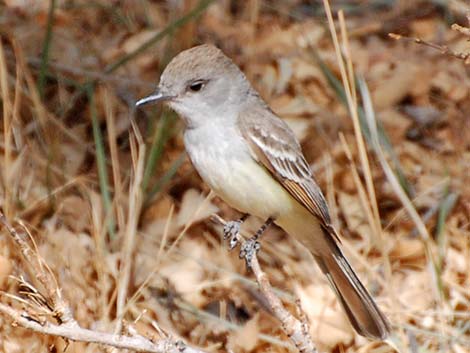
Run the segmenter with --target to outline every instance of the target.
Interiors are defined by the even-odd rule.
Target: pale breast
[[[194,166],[204,181],[210,186],[213,191],[232,207],[242,212],[247,213],[263,218],[276,217],[290,212],[296,202],[280,184],[273,178],[269,172],[252,158],[246,143],[234,128],[202,127],[197,129],[187,130],[184,138],[186,149]]]

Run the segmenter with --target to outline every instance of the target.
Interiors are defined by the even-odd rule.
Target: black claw
[[[232,250],[239,244],[240,240],[238,236],[232,236],[230,240],[229,245],[230,250]]]
[[[258,239],[271,224],[273,223],[274,219],[269,217],[264,224],[260,228],[253,237],[244,242],[241,247],[239,255],[240,259],[245,259],[247,268],[250,269],[251,267],[251,263],[253,258],[260,249],[261,245],[258,241]],[[242,222],[249,216],[246,213],[240,220],[227,222],[226,223],[223,229],[224,235],[224,240],[230,239],[229,242],[229,247],[231,251],[241,242],[241,238],[239,234]]]
[[[233,239],[234,237],[238,237],[238,236],[242,222],[243,221],[238,220],[236,221],[230,221],[226,223],[223,229],[224,236],[224,240],[225,240],[229,238]]]
[[[230,221],[226,223],[223,229],[224,235],[224,240],[230,239],[229,242],[229,249],[232,250],[239,244],[240,240],[240,238],[239,233],[242,222],[242,220],[239,220],[235,221]]]

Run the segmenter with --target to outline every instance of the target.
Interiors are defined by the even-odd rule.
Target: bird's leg
[[[254,255],[258,252],[260,248],[260,244],[258,241],[259,238],[274,221],[274,219],[270,217],[265,222],[258,230],[254,235],[254,236],[244,242],[241,249],[239,256],[241,258],[245,258],[247,268],[251,268],[251,261]]]
[[[233,250],[237,245],[239,241],[239,234],[242,223],[247,219],[249,215],[247,214],[243,214],[241,218],[237,220],[233,221],[226,222],[226,223],[223,229],[224,236],[224,240],[230,238],[230,250]]]

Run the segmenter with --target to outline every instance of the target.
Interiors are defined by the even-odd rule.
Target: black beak
[[[157,89],[158,90],[154,93],[148,96],[137,101],[135,105],[138,107],[149,104],[150,103],[156,103],[169,100],[170,99],[174,97],[172,96],[166,95],[161,92]]]

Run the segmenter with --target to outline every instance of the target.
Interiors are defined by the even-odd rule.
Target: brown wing
[[[303,155],[299,144],[294,134],[284,121],[279,118],[265,106],[264,109],[249,109],[240,114],[238,124],[242,134],[249,144],[254,158],[271,172],[272,174],[290,194],[313,214],[320,219],[325,228],[329,229],[331,223],[327,205],[323,195],[314,179],[311,171]]]
[[[298,201],[320,220],[323,230],[323,238],[316,233],[318,247],[309,249],[328,278],[348,316],[350,321],[360,335],[376,339],[384,339],[390,334],[390,325],[358,278],[339,248],[339,238],[331,223],[326,202],[302,154],[300,146],[293,133],[284,121],[280,119],[266,107],[262,109],[246,111],[241,114],[238,121],[240,130],[243,136],[250,145],[253,157],[260,163],[265,166],[287,191]]]

